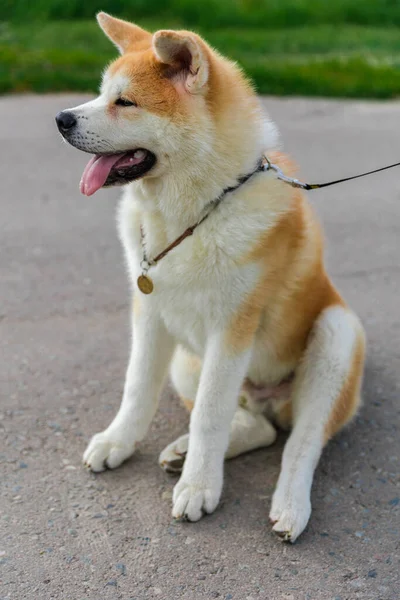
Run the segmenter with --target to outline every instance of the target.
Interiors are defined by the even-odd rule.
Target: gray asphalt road
[[[88,200],[79,194],[78,183],[87,157],[61,143],[52,119],[57,111],[84,99],[64,96],[26,97],[0,98],[1,187],[0,322],[1,438],[0,559],[3,576],[0,598],[10,600],[56,599],[71,600],[145,599],[298,600],[398,599],[400,595],[399,367],[400,349],[399,297],[400,203],[400,168],[309,195],[326,229],[329,269],[336,283],[364,321],[370,343],[364,388],[365,406],[353,426],[328,445],[317,471],[313,494],[313,515],[307,530],[294,546],[283,545],[271,534],[267,519],[269,502],[277,478],[284,436],[274,446],[228,462],[222,503],[217,512],[196,524],[176,524],[170,518],[171,492],[175,481],[157,467],[158,452],[187,427],[187,415],[167,389],[149,436],[136,457],[116,471],[94,477],[81,467],[81,455],[91,435],[107,426],[119,403],[129,348],[129,296],[120,248],[114,228],[117,191],[103,191]],[[304,177],[315,181],[344,176],[400,160],[400,105],[393,104],[266,99],[266,103],[281,129],[286,148],[298,159]]]

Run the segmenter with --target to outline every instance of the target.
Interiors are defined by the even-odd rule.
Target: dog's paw
[[[161,453],[159,457],[159,463],[162,469],[169,473],[180,473],[182,470],[185,458],[188,450],[189,434],[187,434],[180,437],[165,448]]]
[[[273,525],[272,529],[283,541],[293,543],[304,530],[309,520],[311,513],[311,503],[307,494],[298,494],[293,495],[289,489],[286,494],[283,494],[275,492],[269,517]]]
[[[113,469],[117,467],[134,453],[135,448],[135,444],[127,444],[120,441],[117,438],[106,431],[104,431],[93,436],[83,456],[84,465],[94,472],[101,472],[108,468]]]
[[[216,508],[220,498],[222,486],[210,485],[197,485],[194,483],[191,484],[181,479],[174,488],[173,497],[173,505],[172,516],[177,519],[185,519],[194,522],[200,520],[204,513],[212,513]]]

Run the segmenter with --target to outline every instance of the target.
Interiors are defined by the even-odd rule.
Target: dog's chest
[[[191,349],[198,354],[202,354],[209,334],[212,329],[214,324],[223,319],[223,313],[218,307],[220,300],[213,289],[201,289],[200,286],[194,286],[189,289],[184,289],[185,286],[179,286],[179,289],[167,291],[161,292],[162,296],[161,302],[158,301],[159,311],[167,329],[174,337],[178,341]]]
[[[204,239],[193,237],[182,242],[181,248],[177,248],[153,269],[153,273],[149,272],[154,279],[154,300],[168,330],[180,341],[199,353],[203,351],[208,335],[213,331],[224,328],[241,303],[247,289],[253,285],[253,274],[251,269],[246,270],[235,265],[233,260],[218,249],[212,241],[204,245]]]
[[[153,292],[145,300],[150,302],[163,320],[167,328],[176,339],[198,353],[202,353],[208,336],[217,329],[223,330],[239,308],[245,297],[254,286],[258,276],[258,267],[254,265],[241,266],[222,238],[211,235],[204,231],[196,231],[193,236],[186,239],[148,270],[148,275],[152,280],[154,287]],[[141,272],[140,264],[143,257],[140,235],[122,235],[129,267],[136,294],[141,294],[137,286],[137,279]],[[148,255],[151,260],[153,249],[149,243]]]

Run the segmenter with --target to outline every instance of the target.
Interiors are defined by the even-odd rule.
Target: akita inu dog
[[[278,180],[273,172],[261,172],[260,163],[265,155],[289,175],[295,170],[289,159],[279,151],[276,129],[263,112],[256,94],[240,69],[208,46],[198,35],[187,31],[159,31],[152,34],[134,25],[100,12],[98,24],[123,54],[105,70],[99,98],[57,114],[57,124],[64,138],[76,148],[95,155],[84,171],[80,191],[89,196],[103,186],[126,184],[117,220],[134,292],[132,348],[121,407],[108,429],[94,436],[84,454],[84,462],[95,472],[118,467],[144,438],[157,408],[158,398],[169,367],[174,387],[191,412],[190,433],[173,442],[160,455],[160,464],[167,470],[183,470],[173,494],[173,517],[196,521],[216,508],[222,491],[224,459],[273,443],[276,436],[275,425],[293,429],[283,451],[282,465],[270,513],[273,529],[283,539],[293,541],[303,532],[311,513],[310,494],[314,471],[325,443],[354,416],[359,405],[365,345],[363,328],[355,314],[348,308],[324,272],[322,232],[303,193]]]

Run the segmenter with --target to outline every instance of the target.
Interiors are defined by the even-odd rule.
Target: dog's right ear
[[[99,12],[97,15],[97,20],[99,25],[106,35],[116,46],[121,54],[125,53],[132,47],[143,42],[147,42],[151,43],[151,34],[143,29],[131,23],[114,17],[104,12]]]

